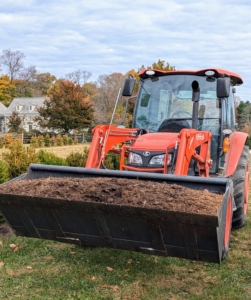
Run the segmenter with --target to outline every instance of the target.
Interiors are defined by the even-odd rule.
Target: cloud
[[[8,0],[0,3],[0,50],[7,49],[22,51],[26,56],[27,65],[36,65],[38,70],[42,72],[50,72],[60,77],[79,68],[94,73],[93,78],[114,72],[125,72],[133,68],[137,70],[142,65],[148,66],[159,59],[163,59],[178,69],[201,69],[209,67],[216,67],[233,71],[243,76],[245,84],[236,90],[243,100],[251,100],[251,76],[250,71],[251,28],[250,13],[251,3],[247,0],[239,0],[238,4],[232,0],[226,0],[222,2],[215,0],[208,2],[180,0],[173,1],[147,0],[124,1],[106,0],[79,1],[33,0]]]

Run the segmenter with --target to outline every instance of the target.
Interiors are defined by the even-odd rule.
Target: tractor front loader
[[[31,164],[27,173],[14,180],[21,180],[52,177],[62,177],[86,178],[105,177],[143,180],[147,186],[149,181],[167,184],[175,184],[201,191],[206,190],[213,193],[222,195],[222,204],[216,215],[204,214],[102,203],[73,201],[21,195],[13,195],[0,192],[0,210],[17,235],[54,240],[62,242],[135,251],[150,254],[176,257],[220,263],[228,253],[231,228],[238,228],[245,225],[247,213],[249,188],[249,149],[246,143],[248,134],[236,131],[234,103],[235,86],[243,83],[239,75],[229,71],[218,69],[206,69],[197,71],[175,71],[143,70],[139,72],[140,82],[130,77],[125,80],[122,96],[128,96],[126,108],[131,98],[136,99],[131,128],[126,128],[124,122],[118,127],[112,126],[112,121],[106,125],[99,125],[93,129],[93,139],[85,168],[63,167]],[[110,170],[105,167],[105,157],[112,152],[120,156],[120,170]],[[139,84],[138,95],[132,96],[135,84]],[[183,198],[178,201],[187,201]]]

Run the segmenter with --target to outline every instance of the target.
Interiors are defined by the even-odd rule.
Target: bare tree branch
[[[23,69],[23,60],[25,57],[25,56],[22,52],[18,51],[12,51],[9,49],[5,49],[0,57],[0,63],[5,66],[7,67],[7,71],[9,76],[10,76],[10,81],[12,84],[13,79],[17,77],[18,73]]]
[[[92,75],[92,73],[87,71],[78,70],[73,72],[72,72],[66,75],[66,78],[73,82],[74,83],[78,85],[85,84],[89,79]]]

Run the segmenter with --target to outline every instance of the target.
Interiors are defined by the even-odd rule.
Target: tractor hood
[[[158,133],[153,133],[145,134],[141,135],[135,142],[133,146],[134,149],[142,150],[140,149],[151,151],[160,151],[164,150],[164,151],[168,148],[173,148],[179,139],[178,137],[179,133],[170,133],[156,132]]]

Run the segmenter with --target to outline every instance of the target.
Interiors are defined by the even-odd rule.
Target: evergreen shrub
[[[3,152],[2,156],[5,161],[8,165],[8,169],[9,177],[10,179],[15,178],[22,174],[27,172],[28,168],[31,163],[38,163],[38,157],[35,151],[35,147],[25,147],[20,139],[16,139],[11,142],[8,146],[9,151]]]
[[[89,148],[85,147],[82,153],[80,152],[73,152],[68,156],[66,157],[66,161],[69,166],[81,167],[85,167],[89,152]]]
[[[54,165],[67,166],[67,163],[65,159],[59,157],[52,153],[48,152],[44,150],[40,150],[38,153],[38,157],[39,161],[41,164]]]
[[[43,135],[39,135],[37,138],[38,147],[44,147],[45,144],[44,137]]]
[[[50,134],[46,134],[46,136],[44,138],[44,143],[45,147],[50,147],[51,145],[51,139],[49,135]]]

